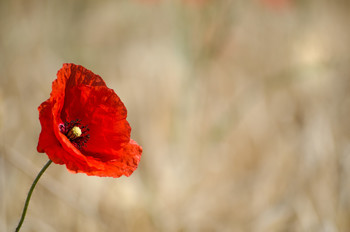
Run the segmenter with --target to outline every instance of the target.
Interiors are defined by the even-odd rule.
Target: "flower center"
[[[77,119],[69,122],[65,122],[64,124],[60,124],[59,127],[60,132],[65,135],[76,148],[80,149],[85,146],[90,137],[89,133],[88,135],[89,129],[86,125],[82,126],[80,122],[82,120]]]
[[[71,140],[73,140],[81,136],[82,134],[82,132],[80,128],[76,126],[75,126],[68,132],[67,137],[68,138]]]

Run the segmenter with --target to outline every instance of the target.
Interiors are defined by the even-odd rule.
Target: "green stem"
[[[23,223],[29,203],[32,193],[37,183],[42,175],[52,162],[50,159],[41,170],[37,176],[32,184],[27,196],[23,210],[21,218],[15,231],[18,232],[20,229]]]

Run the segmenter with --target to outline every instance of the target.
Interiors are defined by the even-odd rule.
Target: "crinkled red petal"
[[[70,156],[63,148],[61,144],[58,140],[54,132],[53,118],[52,111],[52,105],[49,99],[40,105],[38,109],[39,111],[39,118],[42,128],[39,138],[39,140],[37,148],[38,152],[44,153],[43,152],[47,153],[48,157],[55,163],[60,164],[65,164],[66,158]]]
[[[71,64],[63,64],[63,67],[58,71],[56,80],[58,85],[66,87],[67,89],[72,87],[75,86],[83,85],[92,86],[106,86],[105,82],[104,81],[100,76],[95,74],[82,66],[69,63]]]
[[[56,108],[58,107],[58,111],[62,110],[63,104],[55,104],[55,102],[64,103],[65,94],[66,90],[72,87],[81,85],[94,86],[107,86],[103,80],[100,76],[95,74],[82,66],[69,63],[70,64],[65,63],[61,69],[57,73],[57,78],[52,84],[52,91],[50,97],[54,103],[53,107]]]
[[[81,167],[78,169],[76,169],[76,172],[82,172],[88,174],[86,175],[91,175],[105,177],[119,177],[123,175],[130,176],[137,168],[140,161],[142,151],[142,147],[138,145],[135,141],[131,140],[126,144],[119,150],[114,152],[117,154],[118,158],[112,160],[106,161],[99,161],[91,157],[87,157],[89,164],[93,164],[96,168],[98,165],[98,169],[94,169],[86,170],[85,168],[86,166]],[[72,170],[74,169],[69,169]]]
[[[65,121],[69,121],[77,119],[81,120],[81,125],[87,125],[89,129],[90,139],[83,150],[84,154],[89,156],[93,156],[105,161],[115,158],[114,152],[122,147],[124,143],[128,143],[130,140],[130,133],[131,129],[126,119],[127,111],[124,105],[114,91],[104,86],[77,86],[69,89],[66,93],[66,100],[61,115],[61,119]]]

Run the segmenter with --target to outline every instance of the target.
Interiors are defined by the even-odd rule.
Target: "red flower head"
[[[80,172],[88,175],[118,177],[123,175],[130,176],[137,167],[141,157],[142,149],[137,143],[130,138],[131,129],[126,119],[127,115],[127,111],[123,103],[113,90],[108,88],[102,78],[81,66],[72,64],[64,64],[57,74],[57,78],[52,84],[52,91],[49,99],[42,103],[39,107],[39,117],[42,128],[37,149],[40,152],[45,152],[52,161],[57,164],[65,164],[68,170],[76,173]]]

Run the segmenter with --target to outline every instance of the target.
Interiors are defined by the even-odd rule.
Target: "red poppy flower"
[[[40,123],[42,127],[37,148],[38,152],[45,152],[52,161],[57,164],[65,164],[68,170],[77,173],[85,173],[88,175],[118,177],[123,175],[130,176],[137,167],[142,153],[142,147],[130,138],[131,129],[126,119],[127,115],[127,111],[123,103],[113,90],[108,88],[102,78],[81,66],[73,64],[64,64],[57,74],[57,78],[52,84],[52,91],[49,99],[44,102],[38,107]]]

